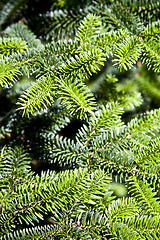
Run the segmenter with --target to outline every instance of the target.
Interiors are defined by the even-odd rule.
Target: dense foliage
[[[98,239],[124,239],[145,240],[160,239],[160,133],[160,29],[160,5],[158,1],[115,1],[109,0],[83,1],[71,1],[67,0],[49,1],[38,9],[37,5],[41,1],[19,0],[4,1],[0,2],[0,98],[1,102],[0,117],[0,239]]]

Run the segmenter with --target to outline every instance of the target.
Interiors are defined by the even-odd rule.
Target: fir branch
[[[51,157],[51,162],[58,163],[59,165],[66,166],[80,166],[84,165],[81,163],[86,160],[87,156],[87,151],[84,151],[83,146],[77,142],[76,144],[72,139],[72,141],[69,139],[57,136],[48,144],[47,143],[47,148],[49,148],[49,153]]]
[[[86,78],[88,78],[88,76],[93,74],[100,70],[100,67],[98,66],[104,65],[105,57],[104,59],[103,54],[101,50],[99,49],[93,49],[95,48],[91,49],[87,52],[84,51],[84,52],[78,54],[73,57],[72,57],[64,63],[62,65],[59,70],[59,73],[62,74],[69,74],[74,73],[77,75],[81,76],[82,73],[84,77],[86,74]]]
[[[142,49],[141,42],[133,37],[133,36],[126,38],[121,44],[119,44],[115,50],[114,54],[114,58],[112,61],[114,62],[114,66],[118,66],[120,68],[120,72],[123,68],[124,69],[126,70],[131,68],[136,62],[140,56],[141,54]]]
[[[157,198],[155,198],[155,194],[153,191],[153,189],[149,188],[146,184],[141,181],[139,181],[135,178],[137,177],[133,177],[128,180],[129,186],[129,190],[132,195],[132,197],[133,195],[142,206],[143,204],[142,210],[144,207],[144,211],[147,215],[148,213],[154,216],[156,215],[159,216],[160,214],[160,206]]]
[[[48,39],[55,39],[53,40],[65,39],[66,37],[73,38],[76,32],[79,25],[79,24],[88,13],[94,13],[96,14],[99,10],[95,4],[90,4],[92,5],[86,6],[82,9],[77,9],[69,10],[63,9],[65,10],[59,9],[51,10],[47,12],[47,13],[40,16],[39,17],[39,21],[43,22],[42,30],[44,30]],[[43,28],[46,26],[46,29]]]
[[[110,235],[112,232],[112,239],[113,237],[116,238],[120,238],[120,237],[125,240],[133,240],[131,239],[139,240],[143,240],[141,239],[145,240],[142,238],[141,238],[139,234],[134,230],[130,228],[128,228],[127,224],[119,223],[115,223],[111,225],[110,229],[109,233],[110,231]]]
[[[18,38],[0,38],[0,54],[4,54],[2,55],[8,56],[14,53],[15,52],[19,52],[17,51],[23,52],[27,47],[27,46],[25,42]]]
[[[110,223],[113,222],[117,222],[117,220],[121,220],[128,219],[132,218],[134,216],[138,216],[139,214],[140,208],[141,210],[140,206],[138,206],[135,200],[136,199],[130,198],[121,198],[123,199],[119,199],[112,201],[112,202],[108,207],[107,216],[109,219]]]
[[[120,115],[123,113],[123,109],[121,105],[116,102],[111,102],[107,104],[105,105],[107,106],[100,106],[99,110],[98,110],[93,114],[89,120],[89,125],[87,129],[84,125],[84,132],[83,129],[80,131],[79,132],[79,136],[80,136],[82,132],[82,140],[83,138],[85,143],[84,146],[85,146],[88,144],[91,139],[105,131],[109,130],[111,128],[119,127],[123,126],[123,124],[120,119]]]
[[[15,180],[16,182],[16,178],[18,178],[28,171],[29,171],[30,167],[28,163],[29,158],[27,153],[21,148],[19,147],[14,148],[16,149],[8,149],[7,153],[5,157],[2,157],[0,164],[0,169],[1,177],[3,174],[3,177],[12,178],[14,182]],[[11,183],[11,187],[13,187],[13,183]]]
[[[21,224],[25,223],[33,225],[33,222],[39,222],[40,219],[43,219],[43,215],[47,212],[52,213],[52,217],[55,222],[60,223],[66,215],[66,217],[71,210],[73,217],[77,211],[83,211],[84,208],[92,206],[92,207],[96,208],[98,203],[105,197],[107,191],[109,191],[109,178],[105,175],[103,171],[100,171],[88,174],[88,169],[79,169],[72,171],[66,171],[59,174],[55,174],[54,172],[46,173],[42,174],[41,177],[36,177],[36,182],[29,187],[28,185],[24,186],[23,190],[23,194],[13,201],[11,205],[1,217],[0,223],[2,234],[6,233],[15,226],[15,222],[17,221]],[[32,193],[27,191],[32,189]],[[46,187],[44,189],[44,183]]]
[[[160,71],[160,53],[155,50],[149,46],[148,46],[145,44],[143,44],[143,49],[141,55],[142,63],[144,63],[150,71],[151,68],[154,72],[159,73]]]
[[[76,39],[77,39],[82,43],[86,42],[87,39],[87,42],[92,40],[95,36],[102,34],[102,24],[99,16],[95,16],[92,14],[88,14],[83,20],[79,27],[77,32],[76,35]]]
[[[141,238],[146,239],[158,239],[160,235],[159,232],[160,226],[160,222],[157,216],[150,217],[152,216],[149,215],[141,215],[137,216],[130,218],[124,220],[125,224],[127,224],[128,227],[135,230],[139,235]]]
[[[20,38],[27,43],[28,47],[29,47],[34,50],[35,49],[39,50],[37,51],[42,51],[44,50],[44,46],[41,42],[35,35],[28,27],[28,26],[23,23],[19,24],[20,23],[14,23],[6,28],[5,32],[5,36],[10,37],[15,37]]]
[[[157,131],[158,131],[160,126],[159,125],[159,113],[160,109],[155,109],[142,115],[137,119],[137,118],[131,120],[128,124],[128,130],[130,134],[130,136],[129,137],[141,140],[140,137],[140,133],[141,135],[141,137],[143,136],[142,135],[148,137],[148,140],[146,139],[147,141],[152,137],[150,136],[154,136]],[[142,138],[142,140],[143,142],[144,138]]]
[[[19,110],[23,111],[23,115],[27,115],[28,116],[31,114],[35,114],[36,111],[39,111],[38,112],[44,108],[46,108],[51,105],[51,104],[53,101],[53,97],[51,94],[54,89],[55,89],[53,79],[52,81],[51,77],[45,78],[47,77],[42,77],[35,83],[30,86],[19,99],[19,100],[17,103],[18,107],[19,105],[18,110]]]
[[[21,75],[22,75],[21,70],[20,72],[20,67],[14,63],[11,63],[8,58],[5,58],[1,57],[0,62],[1,63],[0,66],[0,85],[3,87],[10,87],[16,80],[17,82],[17,78]]]
[[[20,21],[9,26],[1,34],[0,47],[1,57],[0,82],[2,86],[10,86],[17,80],[21,81],[11,89],[0,89],[2,106],[0,113],[1,122],[0,137],[1,154],[0,161],[0,239],[32,239],[36,238],[59,239],[154,239],[159,239],[160,222],[159,191],[160,184],[159,173],[160,169],[159,136],[160,123],[159,94],[159,23],[158,16],[159,4],[153,0],[148,3],[144,1],[110,1],[96,0],[88,5],[84,2],[82,9],[62,10],[50,10],[45,14],[26,17],[26,25]],[[0,19],[2,28],[16,18],[19,4],[23,0],[12,0],[4,6],[3,2],[0,7]],[[122,199],[118,197],[112,187],[111,180],[116,183],[124,183],[128,191]],[[12,110],[18,96],[18,109],[22,111],[24,116]],[[36,81],[24,92],[20,94],[35,77]],[[21,149],[20,144],[24,145],[29,155]],[[35,168],[34,162],[42,163],[40,167]],[[147,68],[140,66],[142,61]],[[30,31],[28,25],[32,28],[34,32]],[[12,9],[17,10],[14,15]],[[153,109],[148,113],[146,109]],[[55,39],[54,43],[48,40]],[[5,146],[14,146],[3,148]]]
[[[95,100],[93,95],[90,91],[88,87],[77,79],[69,76],[70,77],[66,77],[62,75],[61,77],[56,79],[57,83],[57,92],[58,96],[62,103],[63,104],[64,104],[68,111],[72,114],[77,114],[75,115],[79,118],[86,118],[88,113],[93,114],[94,109],[95,111]]]
[[[67,41],[68,40],[60,41],[56,41],[58,42],[52,41],[51,43],[47,43],[45,46],[45,54],[46,54],[50,55],[54,53],[54,54],[59,56],[59,55],[63,54],[62,55],[69,53],[74,53],[74,51],[78,48],[79,44],[77,41],[70,39]],[[64,55],[63,57],[65,57]]]
[[[8,234],[7,234],[0,238],[2,240],[11,240],[15,239],[20,240],[31,240],[36,238],[37,239],[42,239],[44,238],[49,240],[54,239],[56,235],[58,238],[58,234],[60,236],[61,231],[62,232],[61,226],[45,225],[46,226],[36,227],[28,228],[21,230],[14,231]]]

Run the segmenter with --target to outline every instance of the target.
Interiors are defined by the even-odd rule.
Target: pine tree
[[[80,1],[76,5],[74,1],[48,1],[49,10],[29,15],[30,4],[29,0],[2,1],[0,8],[0,23],[1,28],[0,43],[0,96],[1,100],[0,121],[0,233],[0,240],[23,239],[142,239],[160,239],[160,233],[160,175],[160,133],[160,95],[159,91],[160,79],[160,23],[159,18],[160,6],[158,1],[114,1],[110,0]]]

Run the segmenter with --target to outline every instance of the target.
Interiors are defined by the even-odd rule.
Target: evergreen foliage
[[[109,0],[83,1],[48,1],[49,8],[45,11],[36,12],[31,16],[28,12],[32,4],[29,0],[4,1],[0,5],[0,24],[1,28],[0,45],[0,98],[1,102],[0,117],[0,240],[26,239],[119,239],[156,240],[160,239],[160,111],[160,94],[159,90],[160,82],[160,5],[158,1],[115,1]]]

